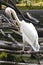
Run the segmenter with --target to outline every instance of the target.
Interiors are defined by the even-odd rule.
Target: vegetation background
[[[43,0],[13,0],[15,4],[20,10],[30,10],[30,9],[35,9],[36,10],[36,9],[43,9]],[[10,55],[4,52],[0,52],[0,60],[12,60],[12,61],[17,61],[17,62],[20,61],[20,62],[23,61],[23,59],[26,59],[28,62],[33,62],[32,59],[30,58],[30,56],[27,55],[27,56],[25,56],[23,55],[22,57],[21,55],[14,55],[14,54]],[[5,8],[5,6],[2,5],[2,8]],[[5,0],[7,3],[9,0]],[[35,58],[34,58],[34,62],[36,62]],[[20,58],[23,58],[23,59],[20,59]],[[19,59],[18,58],[19,58]],[[41,59],[42,59],[42,58]]]
[[[43,0],[12,0],[17,7],[21,10],[25,10],[36,9],[43,9]],[[9,2],[9,0],[4,0],[7,2]],[[4,6],[3,6],[4,8],[6,7]]]

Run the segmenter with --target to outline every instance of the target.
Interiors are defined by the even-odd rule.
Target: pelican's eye
[[[17,25],[18,25],[17,21],[16,24]]]

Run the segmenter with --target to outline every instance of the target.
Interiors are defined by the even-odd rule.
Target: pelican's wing
[[[38,42],[36,44],[36,40],[37,42],[38,40],[38,35],[36,30],[34,26],[30,23],[29,24],[24,21],[22,21],[20,31],[21,29],[22,34],[24,34],[25,41],[31,45],[31,47],[35,50],[33,51],[38,51],[39,47],[39,46]]]
[[[31,23],[27,23],[23,21],[21,24],[20,30],[22,33],[23,31],[25,35],[30,39],[31,39],[32,43],[36,38],[34,37],[38,35],[37,32],[35,28]]]

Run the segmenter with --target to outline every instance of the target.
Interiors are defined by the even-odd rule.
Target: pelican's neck
[[[12,13],[16,21],[17,20],[19,24],[20,22],[20,21],[15,11],[16,10],[11,9],[11,13]]]
[[[12,19],[11,12],[14,18],[20,26],[21,22],[18,17],[15,11],[16,10],[11,9],[13,8],[7,7],[5,11],[7,14],[8,12],[8,14]]]

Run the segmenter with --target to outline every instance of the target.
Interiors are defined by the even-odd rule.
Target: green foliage
[[[3,52],[0,52],[0,60],[5,60],[7,57],[7,53]]]
[[[5,52],[1,52],[3,53],[0,53],[0,58],[5,57],[7,57],[7,54]]]
[[[42,0],[35,0],[35,2],[40,2]]]
[[[17,7],[21,10],[34,10],[35,9],[36,10],[43,9],[43,6],[20,6],[22,7]]]
[[[22,0],[16,0],[16,2],[20,3]]]

